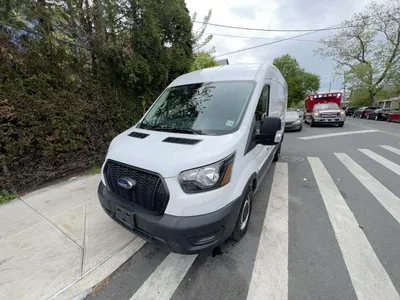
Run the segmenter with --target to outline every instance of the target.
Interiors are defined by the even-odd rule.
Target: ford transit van
[[[150,242],[163,242],[174,252],[190,254],[214,248],[229,238],[238,241],[244,236],[249,225],[251,215],[253,195],[260,185],[272,162],[278,160],[285,128],[284,119],[287,106],[287,85],[279,70],[272,65],[249,64],[220,66],[201,70],[180,76],[166,88],[138,123],[113,139],[102,167],[102,179],[98,188],[99,200],[106,213],[117,222],[137,235]]]

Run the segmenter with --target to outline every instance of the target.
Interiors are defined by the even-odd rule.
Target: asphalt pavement
[[[280,161],[273,165],[254,198],[253,212],[249,229],[245,237],[238,243],[228,241],[212,252],[191,256],[173,254],[162,246],[146,244],[89,295],[87,299],[264,299],[347,299],[366,299],[383,300],[400,299],[400,124],[347,118],[344,127],[310,127],[305,123],[301,132],[287,132],[285,136]]]

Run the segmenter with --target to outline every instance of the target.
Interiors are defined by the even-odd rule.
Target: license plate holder
[[[123,223],[123,224],[131,229],[135,228],[135,216],[134,212],[130,212],[121,207],[116,205],[115,208],[115,215],[117,219]]]

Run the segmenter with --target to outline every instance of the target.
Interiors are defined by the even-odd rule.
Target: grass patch
[[[88,172],[89,175],[93,175],[98,174],[101,172],[101,166],[93,166]]]
[[[9,192],[5,190],[1,190],[0,193],[0,205],[3,204],[7,203],[12,200],[18,197],[18,194],[14,194]]]

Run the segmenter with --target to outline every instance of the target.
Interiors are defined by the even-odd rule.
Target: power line
[[[331,27],[316,29],[265,29],[253,28],[241,27],[225,25],[221,24],[209,23],[205,23],[201,21],[194,21],[194,23],[199,23],[207,25],[219,27],[236,29],[245,30],[257,31],[276,32],[309,32],[324,31],[340,29],[347,28],[345,27],[337,27],[341,25],[335,25],[335,27]]]
[[[251,47],[245,48],[240,49],[235,51],[230,52],[219,55],[214,56],[216,57],[219,57],[237,53],[262,47],[269,45],[275,44],[281,42],[304,36],[309,35],[316,32],[309,32],[307,33],[306,33],[290,37],[267,43]]]
[[[278,39],[280,38],[262,37],[251,37],[243,36],[231,35],[215,33],[204,33],[210,35],[229,37],[234,38],[252,39],[258,39],[267,40],[274,39]],[[320,42],[316,40],[312,40],[294,39],[298,41],[309,42],[315,42],[319,43]]]

